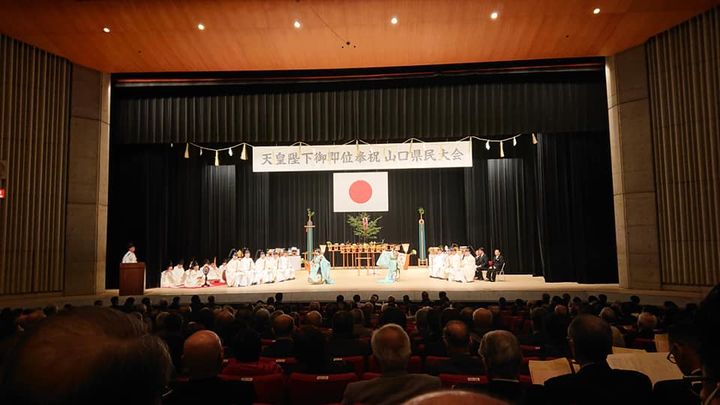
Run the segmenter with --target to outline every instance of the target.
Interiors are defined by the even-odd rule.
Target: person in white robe
[[[173,274],[173,279],[175,282],[175,286],[173,287],[182,287],[184,283],[184,273],[185,275],[184,261],[181,259],[173,268],[172,270]]]
[[[239,282],[238,273],[239,273],[238,268],[239,260],[233,251],[233,254],[231,258],[228,262],[225,267],[225,277],[226,283],[228,287],[234,287],[238,286],[238,280]]]
[[[289,263],[288,262],[287,253],[280,249],[278,253],[277,264],[277,271],[275,281],[278,282],[282,282],[286,280],[287,268]]]
[[[219,268],[218,268],[216,263],[217,259],[215,257],[212,262],[209,265],[209,270],[207,276],[208,283],[209,282],[221,282],[222,280],[222,273]],[[226,261],[222,262],[221,267],[226,265]]]
[[[189,288],[194,288],[202,286],[204,279],[204,274],[200,271],[200,267],[195,262],[194,265],[187,270],[184,275],[184,287]]]
[[[469,282],[473,279],[475,267],[475,262],[474,258],[470,253],[470,252],[467,248],[463,248],[460,257],[461,257],[460,264],[456,270],[450,275],[450,281],[455,281],[464,283]]]
[[[255,262],[255,276],[253,280],[252,284],[261,284],[265,283],[267,278],[266,269],[266,256],[264,251],[260,250],[258,253],[258,256]]]
[[[460,271],[460,266],[462,258],[461,254],[458,252],[457,247],[449,251],[451,252],[449,253],[446,271],[446,277],[449,281],[453,281],[450,279]]]
[[[176,288],[177,285],[173,271],[173,267],[171,262],[168,267],[161,274],[160,288]]]
[[[122,259],[122,263],[137,263],[137,258],[135,254],[135,247],[132,243],[128,245],[128,250]]]
[[[293,280],[295,277],[295,270],[292,265],[290,259],[289,253],[285,250],[279,260],[278,268],[279,273],[282,274],[282,281]]]
[[[270,249],[267,254],[265,262],[265,269],[266,277],[264,281],[266,283],[272,283],[276,281],[278,264],[277,261],[274,250]]]
[[[445,250],[441,250],[440,252],[434,255],[433,262],[431,268],[430,277],[432,278],[445,279],[445,271],[448,255]]]
[[[237,286],[244,287],[248,286],[253,284],[256,276],[256,272],[255,263],[252,258],[249,250],[245,250],[243,258],[239,260],[239,263],[237,275]]]

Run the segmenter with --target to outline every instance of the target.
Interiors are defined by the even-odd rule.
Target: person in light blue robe
[[[377,265],[380,267],[387,267],[386,277],[378,282],[385,283],[393,283],[397,281],[399,268],[398,267],[398,258],[399,254],[397,246],[393,246],[392,250],[384,252],[381,255],[378,259]]]
[[[319,249],[315,249],[313,253],[313,257],[311,265],[310,273],[307,281],[311,284],[333,284],[335,283],[330,276],[330,272],[331,266],[329,261],[321,254]]]

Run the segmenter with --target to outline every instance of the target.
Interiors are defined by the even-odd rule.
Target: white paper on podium
[[[682,373],[676,365],[670,362],[667,358],[667,352],[661,353],[624,353],[612,354],[608,356],[607,361],[611,368],[615,369],[632,370],[640,372],[648,376],[653,385],[659,381],[679,379],[683,377]]]
[[[570,374],[571,372],[569,359],[565,358],[560,358],[552,360],[530,360],[528,364],[530,374],[532,383],[535,384],[544,385],[544,382],[551,378],[562,375]]]

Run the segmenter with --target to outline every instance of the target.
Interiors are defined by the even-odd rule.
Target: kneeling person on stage
[[[330,274],[330,262],[320,253],[320,249],[315,249],[313,253],[313,258],[311,264],[310,273],[307,281],[311,284],[334,284],[335,282],[331,279]]]
[[[504,269],[505,260],[501,253],[500,249],[495,249],[494,253],[495,253],[491,270],[488,272],[487,277],[489,281],[494,282],[496,281],[496,277],[499,272]]]
[[[244,256],[239,261],[237,275],[237,286],[244,287],[248,286],[252,284],[256,276],[255,275],[256,270],[255,263],[252,258],[250,251],[246,249],[244,252]]]

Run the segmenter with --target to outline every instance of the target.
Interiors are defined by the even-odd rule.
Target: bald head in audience
[[[517,339],[512,333],[502,330],[490,331],[484,335],[479,348],[478,353],[482,358],[489,378],[517,379],[522,361],[522,353]]]
[[[460,390],[445,390],[443,391],[437,391],[421,395],[404,402],[403,405],[445,405],[449,404],[458,405],[507,405],[508,403],[491,397],[486,395]]]
[[[443,336],[446,346],[447,353],[448,355],[468,353],[468,348],[470,341],[470,336],[466,324],[461,321],[453,320],[455,321],[449,321],[444,329]]]
[[[36,326],[24,334],[4,365],[4,373],[0,384],[3,388],[1,403],[18,405],[41,404],[45,405],[98,403],[109,404],[159,404],[160,397],[169,379],[172,367],[166,346],[159,338],[147,334],[143,324],[136,318],[108,308],[94,307],[83,307],[65,311],[38,322]]]
[[[490,310],[483,308],[479,308],[474,311],[472,315],[474,328],[484,330],[491,329],[493,324],[493,314]]]
[[[652,332],[657,326],[658,321],[656,316],[651,313],[647,312],[641,312],[638,317],[637,324],[639,332]]]
[[[274,319],[272,323],[272,327],[276,338],[282,338],[290,336],[294,328],[294,319],[290,316],[285,314],[281,314]]]
[[[371,340],[372,351],[380,366],[383,373],[385,373],[405,370],[411,354],[410,340],[406,332],[400,326],[393,324],[386,324],[373,333]]]
[[[213,331],[203,330],[194,333],[185,340],[183,352],[183,364],[187,370],[191,380],[197,380],[208,379],[216,376],[220,371],[223,361],[223,347],[220,338]]]

